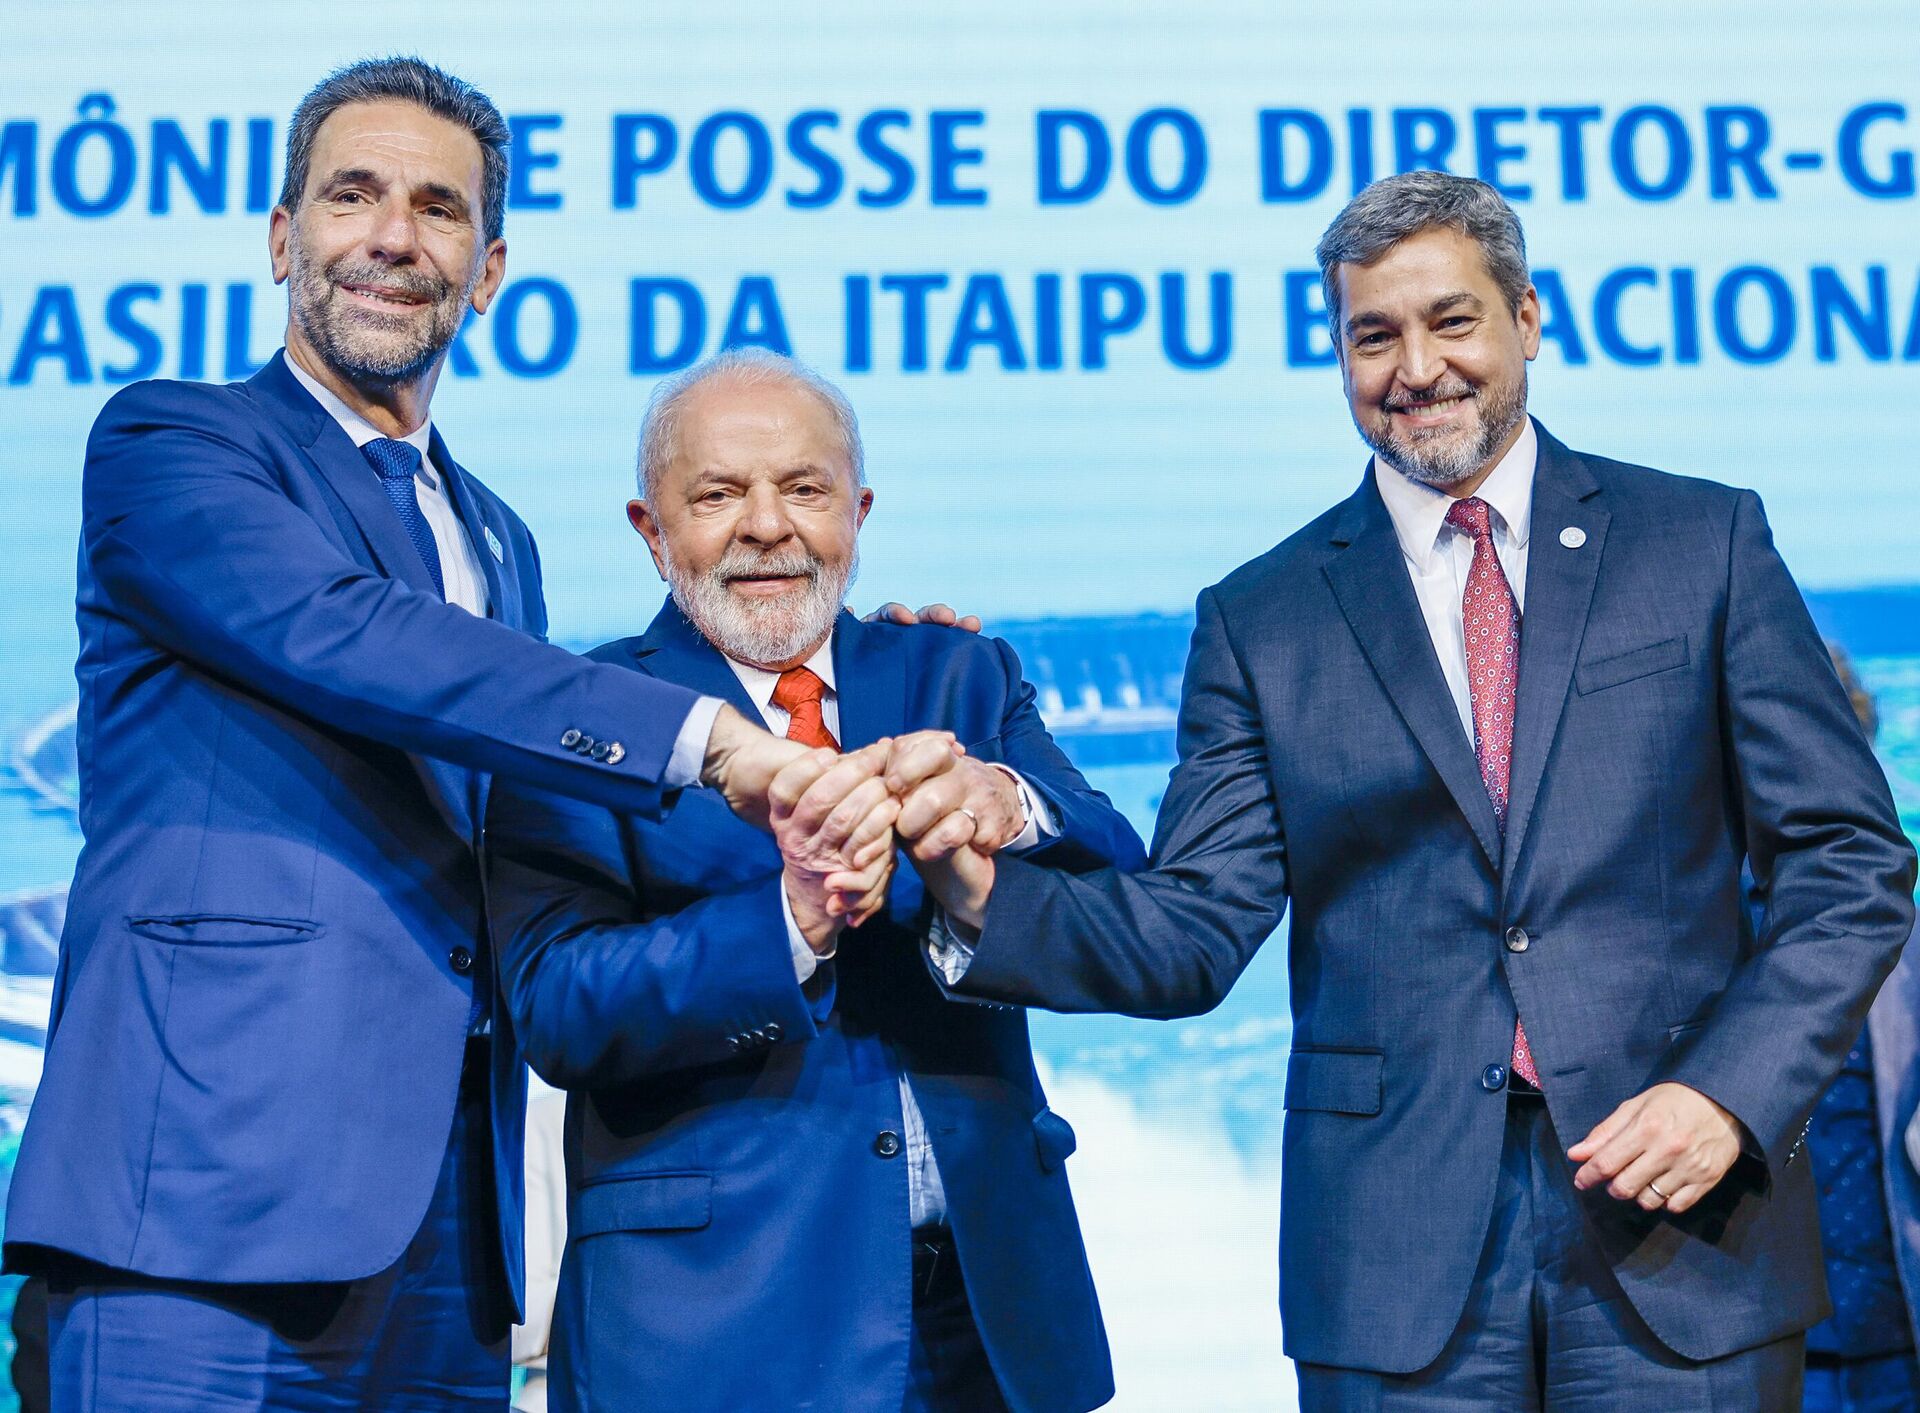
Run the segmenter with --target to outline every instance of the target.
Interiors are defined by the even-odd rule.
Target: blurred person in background
[[[1905,1413],[1920,1408],[1920,1365],[1916,1361],[1915,1309],[1920,1306],[1920,1106],[1920,958],[1911,942],[1883,987],[1838,1075],[1814,1111],[1807,1141],[1817,1188],[1825,1266],[1834,1312],[1807,1335],[1806,1413]],[[1877,707],[1841,646],[1828,643],[1835,669],[1870,740],[1878,730]]]

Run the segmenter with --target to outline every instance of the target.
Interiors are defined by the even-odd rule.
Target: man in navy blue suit
[[[965,995],[1066,1009],[1181,1015],[1215,1005],[1291,903],[1292,1045],[1285,1094],[1280,1305],[1305,1409],[1798,1408],[1802,1333],[1826,1312],[1812,1183],[1800,1136],[1913,923],[1914,850],[1753,494],[1571,451],[1526,416],[1526,367],[1540,346],[1540,310],[1515,213],[1484,183],[1420,171],[1374,183],[1335,218],[1318,250],[1350,412],[1375,457],[1352,496],[1200,596],[1180,726],[1180,760],[1160,811],[1151,871],[1079,878],[960,850],[929,881],[961,923],[985,927],[946,967]],[[1758,929],[1744,907],[1743,862],[1770,897]]]
[[[806,755],[716,698],[548,647],[538,557],[523,522],[451,457],[427,410],[448,347],[468,309],[484,313],[503,279],[507,125],[471,86],[415,60],[378,60],[340,70],[305,97],[290,126],[286,183],[269,228],[274,274],[290,288],[286,349],[246,384],[142,383],[113,397],[87,445],[78,592],[82,854],[76,870],[55,987],[44,1078],[21,1144],[6,1220],[8,1266],[48,1273],[55,1409],[499,1408],[507,1386],[507,1332],[519,1299],[522,1076],[496,996],[481,864],[491,772],[651,817],[697,780],[761,823],[774,773]]]
[[[950,1004],[929,971],[929,910],[917,877],[902,869],[878,913],[849,931],[824,890],[858,885],[795,865],[789,823],[831,801],[851,821],[897,796],[897,831],[916,862],[962,847],[1015,855],[1040,871],[1140,865],[1139,839],[1051,742],[1010,650],[959,631],[860,623],[841,608],[868,505],[854,413],[834,387],[778,355],[739,352],[690,370],[657,390],[642,439],[642,493],[629,510],[672,594],[647,632],[597,649],[596,660],[720,697],[820,753],[774,780],[775,844],[704,801],[690,798],[666,820],[590,808],[502,782],[495,790],[490,860],[508,1012],[533,1067],[571,1095],[566,1133],[570,1221],[550,1364],[552,1407],[565,1410],[1043,1410],[1071,1413],[1107,1402],[1113,1390],[1106,1340],[1064,1169],[1074,1133],[1046,1104],[1020,1009]]]

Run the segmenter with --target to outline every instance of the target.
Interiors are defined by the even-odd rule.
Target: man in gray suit
[[[956,849],[933,885],[960,928],[930,950],[953,991],[991,1001],[1174,1017],[1216,1005],[1290,902],[1294,1043],[1285,1087],[1280,1303],[1305,1409],[1798,1408],[1803,1331],[1826,1313],[1812,1183],[1800,1135],[1911,928],[1915,854],[1753,494],[1571,451],[1526,416],[1526,366],[1540,347],[1540,313],[1516,216],[1484,183],[1427,171],[1376,182],[1339,214],[1318,249],[1351,414],[1375,456],[1353,495],[1200,597],[1180,723],[1180,757],[1161,810],[1150,872],[1070,877]],[[1772,898],[1758,929],[1743,904],[1745,863]]]

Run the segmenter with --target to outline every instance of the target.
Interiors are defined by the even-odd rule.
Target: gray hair
[[[467,130],[479,144],[483,161],[482,226],[488,243],[501,238],[504,227],[510,131],[499,110],[487,96],[472,85],[413,56],[361,60],[334,71],[306,95],[295,110],[288,132],[286,169],[278,204],[292,213],[305,193],[314,145],[324,121],[342,107],[357,103],[399,101],[410,103]]]
[[[795,386],[814,396],[831,416],[858,486],[865,487],[864,455],[856,413],[845,395],[834,384],[793,357],[755,345],[724,350],[661,381],[652,392],[642,423],[636,479],[640,497],[651,504],[662,476],[677,454],[684,406],[692,393],[705,384],[724,378],[749,388],[776,385]]]
[[[1451,228],[1478,244],[1486,267],[1507,302],[1510,313],[1516,313],[1531,283],[1521,225],[1511,206],[1493,187],[1479,180],[1423,169],[1381,179],[1369,184],[1344,207],[1325,231],[1316,249],[1334,346],[1343,347],[1339,332],[1342,316],[1335,274],[1340,264],[1371,264],[1400,242],[1432,228]]]

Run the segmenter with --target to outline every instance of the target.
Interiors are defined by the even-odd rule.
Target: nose
[[[794,530],[778,487],[763,483],[754,486],[746,495],[741,514],[735,525],[736,538],[743,542],[761,548],[774,548],[793,536]]]
[[[1443,349],[1426,331],[1417,329],[1402,335],[1397,379],[1410,390],[1422,391],[1435,385],[1447,370],[1447,360]]]
[[[416,214],[408,202],[389,196],[382,201],[369,237],[369,252],[374,258],[395,262],[405,262],[415,257],[418,251],[419,237]]]

